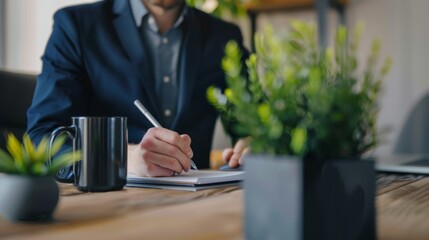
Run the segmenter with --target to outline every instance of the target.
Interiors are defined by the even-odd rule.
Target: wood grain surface
[[[0,218],[0,239],[72,239],[76,240],[91,239],[243,239],[243,190],[238,187],[229,187],[192,192],[136,188],[126,188],[121,191],[101,193],[83,193],[76,190],[72,185],[60,184],[61,196],[59,204],[52,222],[38,223],[12,223]],[[377,229],[378,239],[429,239],[429,177],[410,175],[396,175],[378,174],[377,179]]]
[[[377,180],[381,180],[378,184],[376,207],[377,209],[377,229],[379,239],[429,239],[429,177],[406,175],[385,175]],[[382,182],[386,180],[388,183]]]
[[[64,184],[60,184],[61,194],[61,198],[54,217],[54,221],[45,223],[12,223],[0,218],[0,239],[38,239],[76,239],[76,236],[86,236],[82,233],[89,231],[91,237],[102,236],[107,235],[107,239],[132,239],[130,238],[117,238],[125,234],[130,234],[148,230],[145,226],[151,222],[143,219],[136,222],[138,225],[134,230],[127,218],[136,214],[144,217],[148,213],[155,210],[165,208],[170,205],[180,210],[181,204],[199,202],[196,200],[207,199],[212,199],[216,196],[230,197],[226,193],[240,189],[238,186],[232,187],[210,189],[196,192],[192,192],[138,188],[126,188],[121,191],[98,193],[82,193],[75,189],[72,185]],[[106,227],[112,222],[117,223],[122,222],[115,228]],[[164,221],[161,216],[161,221],[155,223],[162,227]],[[135,234],[133,239],[139,239],[139,235]],[[186,214],[180,218],[187,218]],[[205,212],[203,208],[199,212]],[[100,230],[105,228],[105,232]]]

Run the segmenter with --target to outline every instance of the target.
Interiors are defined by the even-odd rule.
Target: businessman
[[[185,0],[107,0],[95,3],[64,8],[55,13],[53,31],[42,58],[43,68],[38,80],[32,104],[28,112],[28,131],[31,137],[37,139],[49,134],[56,127],[70,124],[72,116],[128,116],[128,135],[129,141],[128,172],[143,176],[167,176],[189,170],[191,157],[200,168],[209,168],[209,156],[215,121],[217,117],[216,110],[206,101],[206,89],[212,85],[225,89],[225,78],[221,66],[221,60],[224,54],[224,47],[229,40],[236,40],[244,51],[240,30],[235,25],[225,22],[186,5]],[[152,128],[151,124],[132,103],[136,98],[140,100],[164,128]],[[57,177],[66,180],[70,175],[68,169]],[[227,156],[227,162],[234,154],[232,148]],[[234,166],[239,162],[236,154],[236,160],[229,163]]]

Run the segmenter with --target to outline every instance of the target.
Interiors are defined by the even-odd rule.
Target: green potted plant
[[[67,151],[58,153],[65,141],[65,137],[59,137],[50,145],[47,138],[43,138],[37,146],[35,146],[29,136],[24,134],[22,144],[13,134],[9,133],[7,139],[7,151],[0,149],[0,213],[7,219],[12,221],[25,220],[50,220],[58,202],[59,196],[59,190],[54,177],[58,170],[80,159],[80,152],[75,152]],[[54,160],[50,162],[51,156],[55,156]]]
[[[288,32],[284,35],[276,34],[269,28],[263,33],[257,33],[255,37],[256,51],[246,61],[246,74],[243,69],[240,50],[233,41],[226,46],[223,68],[226,74],[228,87],[224,92],[212,87],[207,92],[209,101],[220,111],[222,118],[233,125],[228,127],[242,136],[249,136],[251,154],[246,155],[244,162],[246,177],[244,184],[245,214],[245,231],[247,239],[375,239],[375,174],[373,161],[363,160],[365,154],[380,141],[376,124],[378,109],[377,98],[384,78],[392,62],[388,57],[382,66],[378,66],[380,41],[374,40],[367,64],[362,74],[358,69],[357,49],[363,27],[358,23],[351,36],[345,27],[337,28],[334,48],[320,49],[317,39],[317,30],[315,24],[293,21]]]

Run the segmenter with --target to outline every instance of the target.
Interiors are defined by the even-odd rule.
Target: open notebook
[[[139,177],[131,175],[127,175],[127,187],[139,187],[158,188],[167,189],[184,190],[195,191],[209,188],[236,185],[240,183],[240,181],[244,180],[245,171],[223,171],[201,170],[191,170],[188,172],[186,172],[179,175],[168,177]]]

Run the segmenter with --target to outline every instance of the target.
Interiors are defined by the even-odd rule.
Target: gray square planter
[[[375,238],[375,174],[374,161],[337,160],[320,163],[308,161],[303,161],[298,158],[287,156],[247,155],[245,161],[246,178],[244,182],[245,222],[245,233],[246,239],[279,239],[298,240],[302,239],[335,240],[361,239],[370,240]]]

